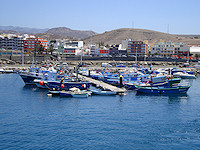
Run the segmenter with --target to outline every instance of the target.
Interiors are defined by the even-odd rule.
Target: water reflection
[[[24,85],[23,89],[29,89],[36,88],[38,87],[34,84],[32,85]]]
[[[136,97],[140,98],[144,98],[148,96],[150,98],[156,100],[160,99],[161,100],[166,99],[164,100],[168,99],[168,104],[176,103],[180,103],[184,101],[189,99],[189,97],[187,93],[179,94],[150,94],[140,93],[136,93]]]
[[[180,94],[176,95],[169,95],[168,98],[168,102],[169,104],[176,103],[180,103],[186,101],[184,100],[188,100],[188,95],[186,94]]]

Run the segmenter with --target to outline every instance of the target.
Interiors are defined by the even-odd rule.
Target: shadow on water
[[[25,85],[23,88],[24,91],[29,91],[39,93],[47,94],[48,93],[48,89],[45,89],[39,88],[35,85]]]
[[[37,86],[33,84],[34,85],[24,85],[23,89],[28,89],[37,88]]]

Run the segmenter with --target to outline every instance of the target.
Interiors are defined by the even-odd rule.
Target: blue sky
[[[176,34],[200,34],[200,0],[0,0],[0,25],[6,26],[10,25],[15,26],[27,27],[42,28],[63,27],[67,27],[72,29],[81,30],[92,30],[98,33],[102,33],[108,31],[120,28],[131,28],[148,29],[163,32],[167,32],[168,25],[169,23],[169,33]]]

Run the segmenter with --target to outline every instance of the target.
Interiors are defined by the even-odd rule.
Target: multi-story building
[[[96,46],[97,45],[91,45],[90,48],[90,53],[93,57],[96,53],[95,54]]]
[[[98,47],[95,45],[91,45],[90,48],[90,55],[94,56],[98,56],[105,57],[109,56],[109,51],[106,47],[102,46]]]
[[[35,50],[37,47],[38,49],[41,44],[44,48],[45,49],[47,49],[47,41],[42,38],[37,38],[33,36],[31,36],[29,37],[24,40],[24,51],[27,52],[31,52]]]
[[[187,55],[189,51],[189,46],[186,45],[188,44],[182,43],[173,43],[170,41],[168,42],[160,42],[151,47],[151,54],[157,54],[163,56],[178,55],[180,53],[184,55]]]
[[[47,49],[47,40],[46,40],[42,38],[38,38],[38,41],[40,41],[40,44],[45,48],[43,49]]]
[[[68,48],[64,48],[64,54],[69,55],[76,55],[77,53],[77,52],[76,48],[72,48],[66,47]]]
[[[66,43],[65,41],[65,46],[68,46],[71,47],[69,46],[73,47],[77,47],[82,48],[83,46],[83,41],[67,41]]]
[[[142,41],[128,41],[128,47],[127,52],[129,56],[144,55],[148,53],[148,45]]]
[[[109,55],[109,50],[107,49],[100,49],[99,52],[99,56],[104,57],[110,56]]]
[[[18,50],[22,51],[24,47],[24,41],[22,36],[12,35],[14,34],[7,34],[9,35],[1,36],[0,37],[0,47],[1,49],[10,50]]]
[[[114,56],[119,56],[119,49],[120,45],[111,45],[109,49],[109,55],[113,56],[116,57]]]
[[[83,41],[68,41],[64,42],[64,53],[62,54],[69,55],[81,55],[84,53],[82,52],[83,46]]]

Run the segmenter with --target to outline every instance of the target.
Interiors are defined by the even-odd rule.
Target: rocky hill
[[[59,28],[54,28],[50,29],[44,33],[49,33],[51,34],[58,35],[66,37],[71,37],[77,39],[82,39],[87,38],[94,35],[96,35],[98,34],[92,31],[88,31],[74,30],[64,27],[57,27]]]
[[[189,44],[200,44],[200,39],[191,38],[190,36],[183,36],[171,34],[164,33],[150,30],[141,29],[125,28],[121,28],[123,29],[118,29],[103,33],[103,34],[94,35],[94,36],[84,39],[84,41],[86,44],[90,43],[98,43],[102,42],[105,44],[103,45],[109,44],[109,45],[113,44],[117,44],[121,43],[121,41],[126,39],[139,40],[143,40],[141,41],[147,40],[151,43],[156,43],[160,41],[160,40],[176,42],[185,42]]]
[[[72,40],[75,38],[69,37],[68,37],[60,35],[48,33],[39,33],[34,35],[37,37],[38,37],[48,40],[62,39],[68,39]]]
[[[160,40],[176,42],[184,42],[190,44],[196,44],[200,45],[200,35],[180,35],[170,34],[149,30],[141,29],[127,28],[123,28],[110,31],[102,33],[103,34],[98,34],[92,31],[73,30],[69,28],[64,27],[52,28],[48,30],[47,29],[43,29],[29,28],[24,27],[4,26],[0,26],[0,34],[4,34],[2,33],[8,34],[10,33],[19,35],[25,33],[34,32],[34,33],[37,37],[41,37],[48,40],[59,39],[72,39],[77,40],[84,39],[84,42],[87,44],[102,43],[103,41],[104,45],[110,44],[108,45],[115,44],[120,44],[122,40],[128,39],[137,40],[143,40],[141,41],[148,40],[150,44],[151,43],[156,43],[160,41]]]
[[[12,30],[0,30],[0,34],[15,34],[20,35],[20,33],[16,31]]]

